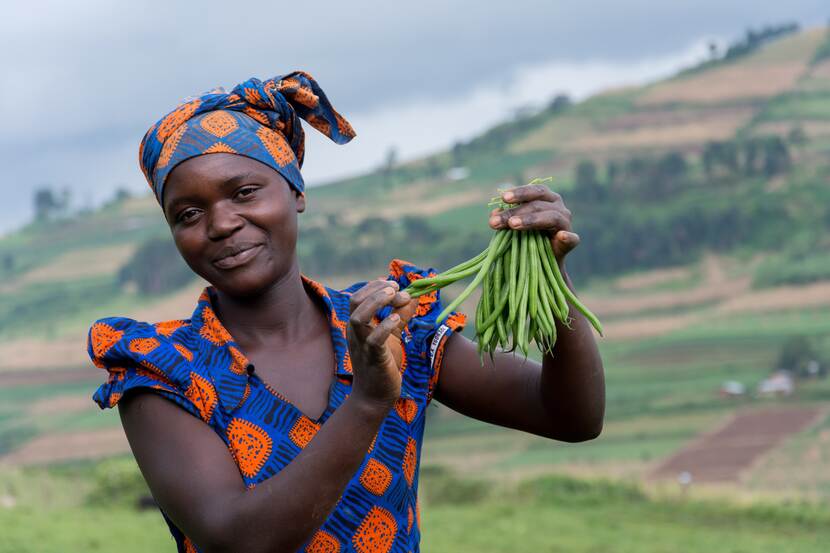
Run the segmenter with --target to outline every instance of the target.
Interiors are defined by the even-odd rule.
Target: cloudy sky
[[[336,146],[310,134],[304,174],[311,185],[378,166],[391,146],[405,159],[441,149],[457,140],[469,138],[523,106],[542,104],[559,91],[581,98],[602,88],[657,79],[703,57],[707,40],[729,41],[749,27],[794,20],[808,27],[827,23],[830,13],[826,0],[754,1],[706,0],[596,0],[584,3],[531,0],[500,2],[429,0],[408,3],[373,0],[310,3],[199,1],[14,0],[4,3],[0,31],[0,233],[30,220],[32,191],[40,186],[71,189],[75,206],[93,205],[110,197],[118,185],[140,192],[146,187],[136,162],[138,144],[146,128],[183,98],[220,84],[229,88],[251,76],[265,78],[302,68],[316,77],[337,109],[353,122],[359,137],[346,147]]]

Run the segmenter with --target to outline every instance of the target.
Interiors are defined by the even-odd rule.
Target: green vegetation
[[[142,294],[164,294],[173,291],[194,280],[195,276],[183,260],[170,237],[165,236],[150,238],[140,246],[128,263],[121,268],[118,274],[118,282],[122,285],[130,283],[134,283]]]
[[[603,482],[587,482],[555,477],[526,482],[513,492],[509,491],[475,506],[457,505],[424,506],[423,549],[437,551],[505,553],[532,551],[643,553],[672,551],[695,552],[797,551],[802,552],[823,551],[823,541],[830,537],[827,530],[828,510],[807,505],[738,507],[722,501],[710,501],[650,498],[633,486]]]
[[[827,34],[827,37],[820,47],[815,51],[812,63],[814,66],[830,58],[830,30]]]
[[[481,285],[481,296],[477,306],[475,328],[479,355],[492,354],[500,347],[503,351],[519,351],[527,357],[530,340],[534,341],[541,351],[551,354],[556,340],[556,323],[570,324],[570,306],[574,307],[586,317],[601,335],[602,328],[597,318],[583,305],[566,284],[548,240],[540,232],[503,229],[494,232],[487,248],[471,259],[463,262],[435,276],[414,281],[404,291],[416,298],[436,291],[462,279],[475,275],[472,280],[458,296],[446,305],[435,321],[440,323]],[[503,210],[510,210],[520,205],[507,203],[497,196],[489,204]],[[543,183],[551,179],[533,179],[530,184]]]
[[[792,92],[773,99],[766,107],[759,121],[791,121],[830,120],[830,94],[826,91],[818,91],[816,92]]]
[[[652,494],[634,484],[551,476],[524,480],[518,483],[463,479],[438,466],[422,470],[422,550],[431,551],[514,553],[543,551],[586,552],[606,551],[640,553],[729,551],[734,552],[764,552],[795,551],[806,553],[823,551],[830,534],[830,509],[827,505],[758,503],[742,507],[727,500]],[[117,496],[124,495],[125,488],[110,488],[111,477],[100,479],[101,468],[83,464],[53,469],[30,469],[0,477],[1,488],[21,492],[18,507],[0,510],[0,524],[4,529],[0,544],[0,553],[94,553],[111,551],[115,543],[121,553],[173,550],[172,539],[157,509],[142,511]],[[33,505],[26,489],[51,496],[50,506]],[[140,475],[124,461],[121,483]],[[96,494],[103,494],[100,502],[88,503]]]
[[[798,32],[800,28],[797,23],[784,23],[776,25],[768,25],[757,30],[748,29],[743,37],[730,43],[723,53],[719,53],[715,44],[710,45],[710,51],[712,58],[693,67],[679,72],[678,76],[684,76],[709,70],[725,64],[736,62],[757,51],[763,46],[781,38]]]

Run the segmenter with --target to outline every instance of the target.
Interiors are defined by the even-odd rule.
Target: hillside
[[[830,132],[830,36],[825,28],[789,35],[732,59],[705,64],[649,86],[609,91],[574,105],[559,99],[540,112],[501,124],[475,139],[439,154],[308,191],[309,209],[301,217],[300,255],[303,271],[335,287],[383,274],[389,258],[398,257],[441,269],[479,252],[488,239],[486,204],[499,185],[551,174],[572,211],[582,242],[567,263],[581,298],[602,318],[607,336],[599,342],[608,372],[608,420],[602,441],[576,446],[557,444],[464,419],[438,407],[429,432],[428,464],[471,469],[480,475],[531,474],[555,470],[582,476],[600,475],[648,480],[668,457],[702,434],[725,426],[739,409],[767,410],[767,402],[748,396],[734,401],[716,395],[723,381],[736,380],[752,390],[777,364],[783,343],[804,336],[825,359],[830,359]],[[126,265],[175,276],[180,271],[159,209],[150,195],[116,200],[101,209],[66,220],[35,223],[0,240],[0,463],[29,464],[111,455],[127,448],[116,415],[99,413],[88,398],[101,375],[87,360],[84,344],[89,322],[114,313],[152,321],[189,316],[202,284],[195,281],[146,294],[141,280],[125,279]],[[830,497],[830,478],[822,463],[830,459],[830,423],[821,407],[830,397],[828,380],[799,382],[799,394],[782,402],[816,416],[813,426],[790,429],[794,437],[763,455],[749,455],[731,472],[747,490]],[[784,477],[793,463],[807,467],[799,478]],[[471,313],[477,297],[462,306]]]
[[[639,334],[637,326],[615,334],[613,321],[634,314],[658,314],[727,299],[726,312],[787,295],[787,291],[754,291],[752,284],[812,284],[811,298],[826,296],[819,281],[830,279],[830,246],[822,236],[830,221],[827,211],[830,138],[830,61],[827,30],[815,29],[782,38],[729,63],[721,63],[645,87],[606,92],[575,105],[557,102],[539,113],[500,125],[478,138],[442,154],[310,190],[308,211],[302,216],[301,257],[305,271],[336,284],[382,274],[390,257],[401,257],[439,269],[476,253],[487,242],[486,203],[501,183],[519,183],[539,175],[551,175],[575,214],[574,224],[584,243],[571,257],[570,269],[599,312],[612,322],[610,338]],[[86,362],[77,345],[89,320],[117,312],[151,320],[188,315],[198,283],[165,295],[144,295],[118,281],[118,273],[144,242],[167,232],[155,202],[148,196],[123,200],[63,222],[37,223],[0,240],[0,370],[81,366]],[[734,164],[777,136],[786,149],[786,166],[768,173],[730,170],[729,148],[736,151]],[[700,276],[706,251],[737,258],[744,273],[727,287],[713,286],[719,280]],[[764,256],[783,247],[790,258],[778,265]],[[656,273],[618,281],[619,290],[610,278],[651,269]],[[680,299],[659,291],[660,286],[691,289]],[[452,167],[464,167],[460,180],[446,177]],[[672,172],[671,159],[680,160],[682,172]]]

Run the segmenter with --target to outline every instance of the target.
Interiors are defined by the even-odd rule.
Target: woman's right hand
[[[347,329],[347,336],[349,352],[354,375],[352,396],[384,408],[390,408],[400,396],[401,380],[401,373],[387,342],[392,333],[399,333],[413,313],[412,307],[417,303],[406,293],[400,292],[397,282],[388,280],[372,280],[350,297],[350,317]],[[392,306],[392,313],[375,325],[377,311],[388,305]]]

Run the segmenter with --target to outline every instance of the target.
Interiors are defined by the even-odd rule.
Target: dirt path
[[[723,426],[711,433],[704,435],[657,466],[650,476],[655,479],[676,478],[683,472],[690,472],[694,482],[733,482],[738,480],[742,472],[750,467],[764,454],[771,450],[792,434],[802,431],[815,422],[822,413],[821,409],[814,407],[776,407],[759,410],[751,410],[736,414]]]
[[[111,429],[47,435],[40,436],[28,442],[14,451],[0,458],[0,465],[29,465],[53,463],[85,459],[93,459],[128,452],[130,447],[121,427]]]
[[[105,375],[104,371],[92,367],[82,369],[38,370],[12,371],[0,372],[0,388],[4,388],[16,386],[51,384],[66,383],[70,382],[97,381],[103,382]]]

